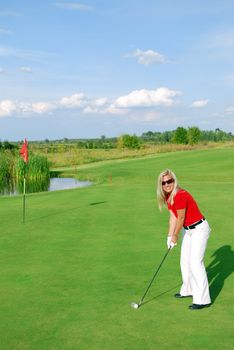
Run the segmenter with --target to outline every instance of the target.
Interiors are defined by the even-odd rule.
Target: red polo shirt
[[[168,195],[167,200],[168,210],[172,210],[172,211],[176,217],[178,217],[177,212],[177,210],[184,209],[186,209],[184,224],[184,226],[188,226],[191,225],[200,220],[204,217],[200,211],[195,200],[194,199],[191,194],[189,194],[186,190],[182,189],[180,189],[176,194],[174,197],[174,203],[172,206],[168,201],[169,196]]]

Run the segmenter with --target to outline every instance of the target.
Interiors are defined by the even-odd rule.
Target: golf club
[[[139,303],[140,304],[138,304],[134,302],[131,303],[131,307],[135,309],[138,309],[142,304],[145,297],[153,282],[162,265],[168,254],[171,249],[169,248],[163,258],[159,266],[154,274],[152,279],[149,284],[146,290]]]

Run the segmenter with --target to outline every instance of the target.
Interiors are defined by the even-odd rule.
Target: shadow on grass
[[[91,203],[88,205],[92,206],[102,204],[107,202],[105,201],[102,201],[98,202]]]
[[[230,245],[225,245],[216,250],[211,257],[213,258],[213,260],[206,269],[210,286],[210,294],[212,303],[214,303],[224,286],[225,280],[233,273],[234,269],[234,253]]]
[[[62,209],[58,211],[51,213],[47,215],[37,216],[39,217],[28,218],[30,215],[30,208],[28,209],[29,213],[27,218],[27,215],[26,218],[25,223],[41,220],[46,219],[50,217],[57,216],[61,216],[62,213],[65,213],[70,211],[72,212],[82,207],[74,207],[72,208],[66,209]]]
[[[48,218],[53,216],[57,216],[70,211],[72,212],[76,210],[81,208],[83,206],[76,206],[78,207],[74,207],[67,209],[63,209],[59,211],[54,212],[47,215],[39,216],[41,217],[27,218],[27,216],[25,222],[29,222],[36,221]],[[93,206],[105,203],[107,203],[107,201],[102,201],[98,202],[90,203],[89,206]]]
[[[171,292],[181,286],[181,283],[177,285],[159,294],[148,300],[144,301],[141,305],[145,305],[164,295],[170,292]]]
[[[212,255],[213,260],[206,269],[210,286],[210,294],[212,303],[214,303],[224,286],[225,281],[234,271],[234,253],[230,245],[225,245],[216,250]],[[181,286],[181,283],[161,293],[150,299],[143,302],[141,306],[145,305],[166,294]]]

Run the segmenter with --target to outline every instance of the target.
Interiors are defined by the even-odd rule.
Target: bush
[[[117,141],[117,147],[120,148],[137,149],[139,149],[141,145],[140,139],[135,135],[131,136],[131,135],[126,134],[121,136],[120,136]]]
[[[186,129],[182,127],[178,127],[175,131],[175,132],[173,140],[176,144],[187,144],[188,142],[188,138],[187,131]]]
[[[197,127],[190,127],[188,130],[187,134],[188,138],[188,143],[191,145],[197,144],[201,139],[201,132],[199,128]]]

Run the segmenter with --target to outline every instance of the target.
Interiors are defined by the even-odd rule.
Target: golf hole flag
[[[20,151],[20,155],[21,155],[25,162],[26,164],[28,161],[28,143],[26,139],[25,139]]]
[[[26,137],[24,141],[24,142],[20,150],[20,154],[24,161],[26,165],[28,161],[28,143],[26,139]],[[25,221],[25,205],[26,183],[25,174],[25,170],[24,168],[24,172],[23,189],[23,224]]]

